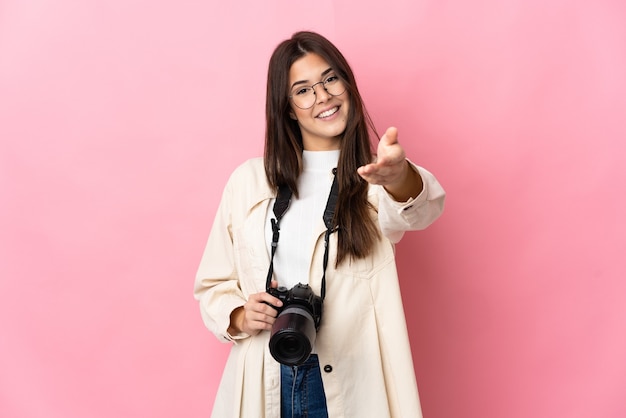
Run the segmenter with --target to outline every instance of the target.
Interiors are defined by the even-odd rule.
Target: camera
[[[283,302],[282,307],[274,307],[278,312],[277,318],[272,327],[269,345],[270,353],[279,363],[291,366],[301,365],[307,360],[312,350],[316,337],[316,333],[320,326],[322,311],[322,298],[315,295],[310,286],[299,283],[291,289],[281,286],[277,288],[268,288],[267,292]]]

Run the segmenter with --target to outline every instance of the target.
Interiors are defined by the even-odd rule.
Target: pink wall
[[[354,68],[370,110],[380,130],[395,124],[411,157],[437,174],[449,193],[445,215],[429,230],[407,236],[397,249],[423,409],[427,418],[626,417],[626,287],[625,154],[622,144],[626,135],[626,9],[622,1],[509,0],[453,1],[326,1],[307,3],[282,0],[254,2],[204,2],[3,0],[0,11],[0,416],[13,418],[208,417],[228,348],[204,330],[192,292],[193,278],[226,177],[237,164],[262,152],[265,68],[273,47],[297,29],[317,29],[342,48]]]

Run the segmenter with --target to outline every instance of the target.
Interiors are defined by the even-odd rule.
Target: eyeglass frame
[[[319,81],[309,86],[301,86],[307,88],[311,88],[312,91],[315,98],[318,97],[315,90],[315,86],[322,84],[323,87],[326,93],[332,97],[336,97],[342,95],[348,89],[344,82],[342,78],[335,74],[328,75],[324,80]],[[339,94],[333,95],[335,94],[330,93],[326,87],[326,84],[331,77],[336,77],[338,81],[344,84],[344,90]],[[295,101],[293,97],[295,95],[291,94],[287,97],[294,103],[294,105],[300,109],[305,110],[312,108],[315,104],[316,100],[309,106],[305,108],[298,106]]]

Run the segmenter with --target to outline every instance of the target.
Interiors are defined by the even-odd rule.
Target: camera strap
[[[266,289],[270,289],[273,272],[273,261],[279,239],[280,221],[287,210],[292,197],[292,193],[288,186],[280,186],[273,208],[275,218],[271,218],[272,230],[271,257],[270,264],[266,281]],[[322,300],[325,298],[326,286],[326,280],[325,275],[327,267],[329,255],[329,236],[339,228],[333,228],[333,221],[336,205],[338,198],[338,185],[336,175],[336,168],[333,169],[334,178],[323,215],[324,223],[327,229],[325,233],[324,240],[323,273],[321,285],[321,292],[320,296]]]
[[[325,247],[323,259],[323,272],[321,284],[321,292],[320,296],[322,300],[324,300],[326,291],[326,278],[325,276],[328,262],[329,252],[329,236],[339,228],[333,228],[333,221],[336,205],[338,198],[338,185],[336,175],[337,168],[333,168],[334,177],[324,213],[323,218],[326,228],[324,239],[324,245]]]
[[[271,285],[271,279],[273,275],[273,261],[279,238],[279,232],[280,230],[279,223],[288,208],[293,193],[287,185],[279,186],[278,194],[274,203],[273,210],[275,217],[271,219],[271,223],[273,234],[272,233],[271,256],[268,274],[266,280],[266,290],[270,289]]]

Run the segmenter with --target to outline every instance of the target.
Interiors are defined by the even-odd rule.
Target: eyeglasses
[[[322,85],[327,93],[332,96],[338,96],[344,93],[346,89],[346,87],[342,80],[335,74],[329,76],[325,79],[310,86],[296,86],[292,91],[289,97],[298,108],[303,109],[309,109],[315,104],[316,100],[315,86],[322,84]]]

